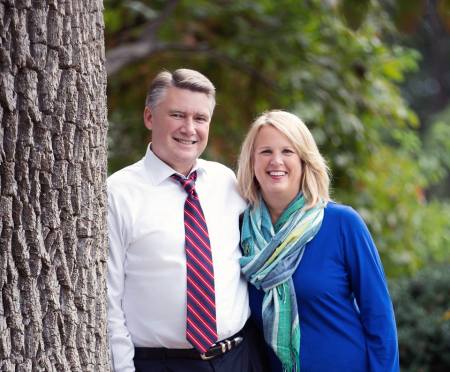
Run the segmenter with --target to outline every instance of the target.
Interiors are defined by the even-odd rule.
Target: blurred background
[[[450,371],[450,28],[450,0],[214,0],[168,0],[126,1],[104,0],[107,56],[109,124],[109,173],[113,172],[141,158],[151,137],[141,121],[148,84],[160,70],[186,67],[199,70],[211,79],[217,89],[217,104],[211,128],[209,144],[203,157],[222,162],[235,169],[241,142],[252,120],[262,111],[277,108],[293,112],[303,119],[311,130],[332,171],[332,197],[337,201],[352,205],[365,219],[377,245],[388,277],[396,311],[403,371]]]

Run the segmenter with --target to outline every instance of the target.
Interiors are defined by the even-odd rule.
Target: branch
[[[124,44],[109,50],[106,54],[106,69],[108,76],[111,76],[127,65],[141,59],[149,56],[157,50],[159,45],[155,40],[155,36],[158,30],[164,22],[172,13],[178,4],[179,0],[169,0],[164,8],[156,19],[148,23],[138,40],[135,42]]]
[[[223,62],[255,78],[272,89],[277,90],[277,84],[270,80],[258,70],[251,65],[231,57],[225,54],[212,49],[207,44],[197,44],[197,45],[173,43],[159,43],[155,42],[151,43],[147,42],[138,42],[121,46],[110,51],[107,58],[112,58],[107,67],[108,76],[112,75],[127,64],[146,58],[155,53],[164,51],[192,53],[202,53],[206,54],[211,58],[218,61]]]
[[[112,76],[126,66],[137,61],[150,57],[154,53],[162,51],[167,51],[193,53],[204,53],[216,60],[224,62],[233,67],[244,72],[248,75],[253,77],[272,89],[276,89],[277,85],[262,74],[254,67],[239,60],[212,49],[207,44],[195,44],[163,43],[156,41],[156,34],[158,30],[167,18],[172,14],[180,0],[169,0],[165,8],[160,13],[158,17],[146,26],[137,41],[120,45],[107,51],[106,56],[106,70],[108,76]]]
[[[106,67],[107,75],[110,76],[116,73],[124,67],[136,61],[144,58],[149,56],[155,52],[158,48],[157,47],[158,44],[154,42],[153,38],[149,38],[149,40],[143,41],[138,41],[134,43],[130,43],[119,46],[110,50],[106,54]]]

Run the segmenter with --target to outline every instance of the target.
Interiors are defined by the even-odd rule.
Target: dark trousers
[[[134,361],[136,372],[270,372],[269,364],[265,350],[265,346],[263,338],[259,331],[249,319],[244,330],[244,339],[239,345],[228,352],[224,354],[207,361],[188,359],[138,359],[135,357]]]

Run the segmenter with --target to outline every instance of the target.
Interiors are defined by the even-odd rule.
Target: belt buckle
[[[214,358],[217,355],[213,355],[209,356],[205,354],[207,354],[207,352],[203,353],[200,353],[200,356],[202,360],[206,361]]]
[[[227,351],[227,346],[226,342],[229,342],[227,341],[222,341],[218,343],[217,343],[212,346],[212,348],[205,352],[200,354],[201,359],[204,360],[210,360],[218,356],[218,355],[222,355],[226,353]],[[212,355],[206,355],[210,352],[213,352]]]
[[[231,340],[227,339],[217,343],[213,349],[215,349],[215,351],[219,351],[219,353],[215,353],[212,355],[207,355],[208,351],[209,352],[213,350],[211,349],[204,353],[200,353],[200,356],[202,360],[209,360],[214,358],[219,355],[222,355],[229,351],[238,345],[243,341],[243,337],[239,336],[238,336]]]

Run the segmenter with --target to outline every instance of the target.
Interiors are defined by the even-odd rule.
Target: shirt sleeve
[[[368,352],[369,372],[399,372],[398,341],[393,307],[381,261],[369,231],[363,220],[353,209],[349,208],[341,226],[344,239],[344,249],[349,272],[350,283],[356,302],[365,334]]]
[[[112,196],[108,191],[108,223],[109,245],[108,270],[107,281],[108,305],[108,329],[110,341],[110,350],[112,358],[113,371],[118,372],[134,372],[135,370],[133,359],[134,357],[134,346],[127,328],[125,316],[122,307],[122,302],[124,287],[125,270],[124,267],[127,246],[125,233],[121,221],[123,217],[119,212]]]

